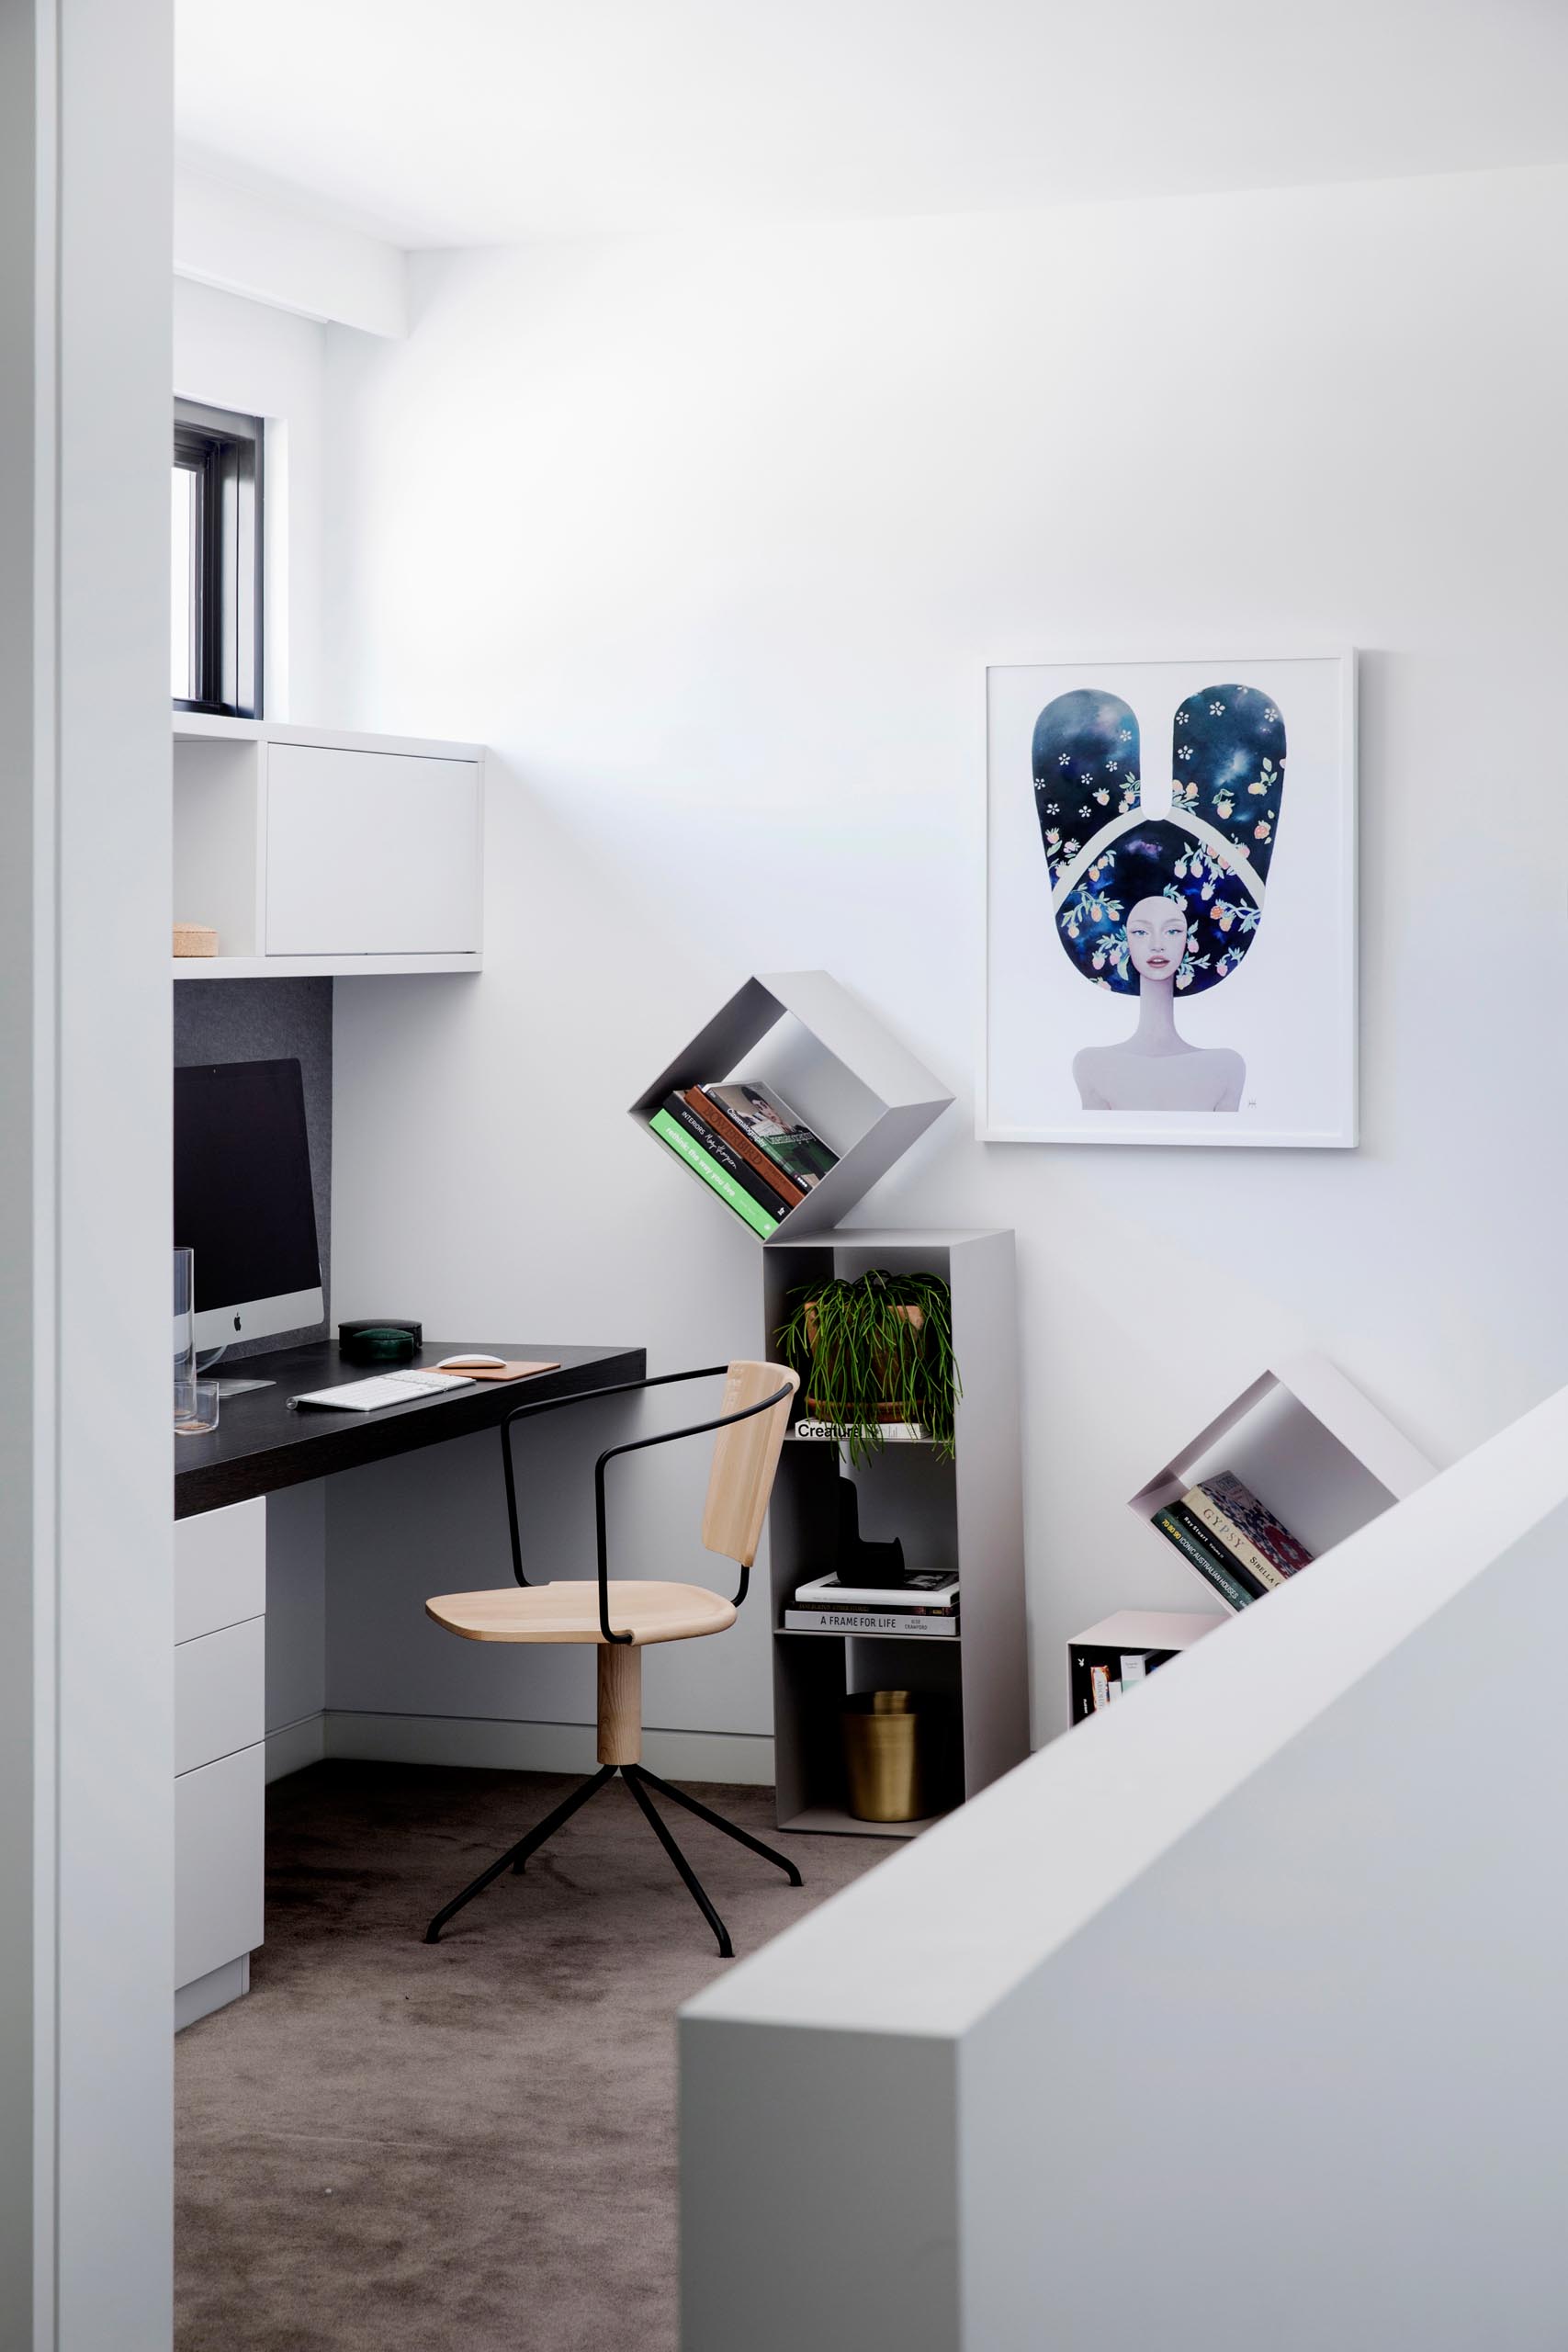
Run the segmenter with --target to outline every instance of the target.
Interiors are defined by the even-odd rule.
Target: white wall
[[[231,183],[180,160],[175,164],[174,216],[174,263],[176,275],[319,321],[334,321],[370,332],[400,336],[407,327],[404,255],[387,242]]]
[[[623,1106],[742,973],[822,963],[856,989],[966,1098],[979,1020],[983,665],[1085,651],[1359,643],[1363,665],[1363,1146],[1352,1155],[978,1147],[964,1099],[871,1202],[871,1214],[1017,1226],[1024,1338],[1029,1564],[1037,1736],[1060,1724],[1063,1637],[1114,1605],[1202,1606],[1203,1593],[1122,1502],[1275,1346],[1322,1346],[1438,1460],[1458,1455],[1568,1374],[1568,1333],[1550,1272],[1566,1135],[1557,1012],[1568,823],[1551,698],[1561,669],[1568,335],[1550,288],[1568,220],[1568,172],[1544,171],[992,217],[753,231],[727,241],[634,240],[417,260],[409,342],[330,336],[327,613],[334,718],[492,743],[487,973],[476,984],[369,983],[338,991],[336,1309],[413,1311],[449,1329],[646,1340],[662,1368],[756,1344],[754,1245],[631,1129]],[[765,1627],[735,1634],[759,1686]]]
[[[326,325],[200,283],[175,279],[175,394],[268,419],[265,483],[266,582],[265,706],[269,718],[332,721],[334,701],[321,665],[323,531],[329,491],[324,464]]]

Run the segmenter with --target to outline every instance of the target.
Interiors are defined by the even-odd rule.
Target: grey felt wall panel
[[[174,1066],[297,1057],[300,1061],[310,1143],[316,1221],[330,1317],[333,983],[330,978],[271,978],[174,982]],[[294,1332],[240,1343],[228,1349],[226,1362],[325,1335],[326,1322]],[[196,1273],[200,1302],[200,1269]]]

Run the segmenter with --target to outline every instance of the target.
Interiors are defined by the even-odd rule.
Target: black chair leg
[[[638,1764],[626,1769],[628,1778],[634,1774],[664,1796],[768,1860],[784,1871],[794,1885],[804,1884],[799,1869],[791,1860],[725,1817]]]
[[[428,1943],[437,1942],[444,1926],[463,1907],[510,1867],[520,1871],[528,1858],[564,1825],[583,1804],[615,1775],[615,1766],[604,1766],[592,1776],[574,1790],[549,1815],[470,1883],[432,1918],[423,1939]]]
[[[716,1935],[720,1957],[727,1959],[734,1958],[733,1947],[728,1932],[674,1838],[658,1813],[642,1784],[643,1775],[637,1766],[622,1767],[623,1776],[635,1799]]]

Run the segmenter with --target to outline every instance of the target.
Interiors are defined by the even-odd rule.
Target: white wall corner
[[[406,257],[401,249],[378,237],[326,221],[180,163],[175,171],[174,211],[174,274],[321,322],[344,324],[387,339],[407,334]]]

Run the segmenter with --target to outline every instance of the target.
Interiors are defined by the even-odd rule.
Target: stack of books
[[[837,1163],[838,1156],[773,1091],[747,1081],[690,1086],[671,1093],[651,1118],[651,1128],[765,1239]]]
[[[886,1589],[841,1584],[836,1574],[818,1577],[798,1587],[784,1615],[784,1631],[875,1636],[955,1638],[958,1633],[959,1589],[957,1574],[944,1569],[911,1570],[900,1585]]]
[[[1281,1584],[1312,1561],[1313,1555],[1241,1480],[1226,1471],[1201,1481],[1154,1513],[1153,1523],[1233,1608],[1238,1611]]]
[[[1129,1653],[1120,1656],[1120,1677],[1113,1675],[1110,1662],[1096,1662],[1089,1666],[1089,1712],[1104,1711],[1132,1690],[1142,1686],[1150,1669],[1168,1661],[1163,1654]]]

